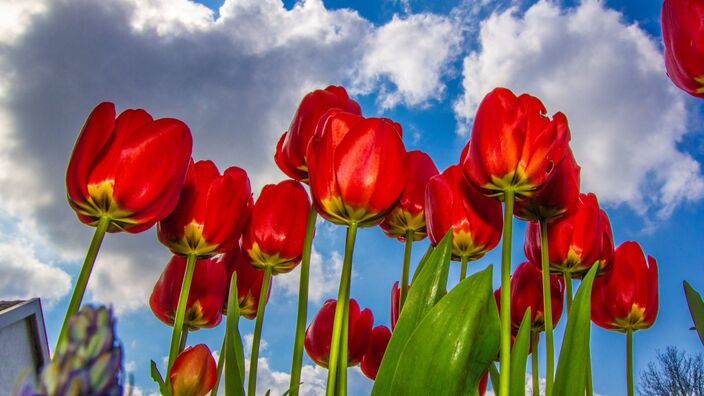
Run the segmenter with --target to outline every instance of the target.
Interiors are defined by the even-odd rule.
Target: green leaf
[[[476,395],[478,385],[484,373],[493,362],[499,350],[499,317],[492,290],[492,266],[462,281],[437,303],[423,319],[411,336],[402,353],[389,390],[388,395]]]
[[[553,391],[553,395],[584,395],[586,383],[586,373],[590,350],[591,291],[593,282],[598,267],[594,265],[582,282],[575,296],[569,315],[558,362]]]
[[[426,263],[430,255],[434,250],[433,244],[429,244],[429,245],[426,251],[422,257],[412,277],[411,283],[413,283],[419,274]]]
[[[510,396],[525,396],[526,368],[528,354],[530,347],[531,328],[530,311],[529,307],[525,313],[515,339],[511,352],[510,381]]]
[[[150,362],[150,366],[151,376],[154,381],[158,384],[160,390],[163,395],[169,394],[165,388],[165,386],[163,378],[157,367],[156,363],[152,360]]]
[[[489,365],[489,373],[491,384],[495,394],[497,393],[500,388],[499,384],[500,380],[500,374],[497,368],[496,367],[495,363],[491,362],[493,363]]]
[[[406,301],[386,350],[375,381],[372,395],[388,395],[400,356],[413,332],[421,321],[431,309],[442,297],[446,291],[450,263],[452,235],[449,231],[436,247],[429,252],[426,259],[422,261],[417,271]]]
[[[233,272],[230,285],[227,310],[225,350],[225,364],[224,368],[225,382],[225,394],[229,396],[245,396],[243,381],[244,375],[244,358],[241,338],[238,327],[240,313],[239,308],[237,286],[237,273]]]
[[[689,309],[701,342],[704,344],[704,303],[701,296],[687,281],[683,281],[683,285]]]

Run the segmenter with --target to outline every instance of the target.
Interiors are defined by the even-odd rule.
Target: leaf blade
[[[690,313],[694,322],[696,330],[703,345],[704,345],[704,303],[700,294],[685,280],[683,282],[683,286]]]

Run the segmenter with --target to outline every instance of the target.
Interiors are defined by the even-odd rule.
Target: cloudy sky
[[[704,290],[703,261],[704,177],[701,170],[704,153],[701,103],[674,88],[665,75],[659,21],[660,1],[616,0],[553,1],[487,0],[416,1],[288,0],[109,0],[0,0],[0,298],[42,297],[50,341],[53,346],[72,286],[93,230],[79,223],[65,201],[64,171],[78,131],[90,110],[100,101],[113,101],[119,109],[144,108],[156,117],[177,117],[188,123],[194,135],[194,158],[214,160],[222,169],[233,164],[247,169],[256,191],[264,185],[285,178],[272,161],[276,140],[288,125],[299,100],[308,91],[331,84],[344,85],[361,104],[365,115],[389,116],[403,125],[406,148],[427,150],[441,170],[456,162],[468,135],[478,103],[493,87],[502,86],[541,97],[551,114],[562,110],[570,120],[573,152],[582,167],[582,190],[595,192],[611,217],[616,243],[636,239],[660,264],[661,311],[653,329],[636,334],[636,373],[669,344],[688,349],[700,348],[682,297],[681,280],[687,278],[698,290]],[[149,359],[160,360],[166,353],[170,330],[151,314],[145,301],[169,255],[151,230],[139,235],[112,234],[106,239],[89,286],[89,301],[111,304],[120,313],[119,332],[125,347],[127,365],[144,395],[156,390],[148,376]],[[359,232],[351,296],[374,311],[376,324],[388,324],[390,286],[399,276],[403,246],[374,228]],[[280,394],[288,383],[298,271],[276,278],[266,318],[259,390]],[[315,242],[309,317],[336,292],[344,237],[342,229],[321,222]],[[593,328],[592,344],[596,391],[606,395],[624,394],[624,336]],[[306,358],[304,373],[308,395],[323,390],[325,373]],[[223,327],[195,332],[190,339],[219,348]],[[351,375],[351,395],[366,395],[371,383],[355,370]],[[516,221],[514,263],[524,259],[521,242],[524,225]],[[496,251],[471,267],[472,272],[500,260]],[[426,240],[414,247],[414,263],[428,244]],[[253,323],[243,320],[242,331],[250,334]],[[558,342],[565,327],[558,325]]]

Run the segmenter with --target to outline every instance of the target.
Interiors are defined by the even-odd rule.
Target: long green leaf
[[[451,232],[449,232],[431,252],[418,271],[411,287],[405,304],[393,332],[376,378],[372,395],[388,395],[391,388],[393,377],[402,352],[414,330],[431,309],[442,297],[446,291],[451,254]]]
[[[531,326],[530,313],[530,308],[528,308],[525,313],[511,351],[510,382],[510,396],[525,396],[526,366],[528,354],[530,347]]]
[[[500,388],[499,384],[500,380],[500,374],[497,368],[496,367],[495,363],[493,363],[489,365],[489,373],[491,384],[495,394],[497,393]]]
[[[411,283],[413,283],[418,275],[419,275],[426,262],[430,255],[434,250],[433,244],[429,244],[429,245],[426,251],[419,262],[412,277]]]
[[[425,317],[410,338],[400,357],[390,390],[388,395],[476,395],[479,382],[499,351],[499,318],[492,290],[492,266],[462,281],[437,303]]]
[[[598,266],[593,266],[582,282],[575,296],[570,312],[558,362],[553,391],[553,395],[581,395],[585,393],[586,379],[586,374],[590,344],[591,296],[592,285]]]
[[[225,393],[229,396],[245,396],[243,381],[244,375],[244,358],[241,338],[238,327],[240,313],[239,308],[237,286],[237,273],[233,271],[228,298],[227,310],[225,352],[225,364],[224,368],[225,382]]]
[[[683,281],[683,285],[685,292],[685,294],[690,311],[693,320],[701,342],[704,344],[704,303],[701,296],[687,281]]]
[[[159,387],[161,393],[165,395],[170,394],[169,390],[165,389],[165,386],[163,378],[157,367],[156,363],[152,360],[150,362],[150,371],[152,379],[156,382]]]

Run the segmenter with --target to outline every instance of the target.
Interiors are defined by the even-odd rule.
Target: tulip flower
[[[328,367],[333,327],[333,323],[336,306],[336,300],[327,300],[306,330],[305,345],[306,352],[315,363],[323,367]],[[369,345],[372,330],[373,314],[368,308],[360,311],[359,304],[353,299],[349,299],[348,345],[347,366],[351,367],[360,363]]]
[[[400,293],[399,282],[395,282],[392,288],[391,295],[391,301],[390,322],[392,330],[394,329],[400,315]]]
[[[408,169],[407,154],[401,138],[401,125],[386,118],[364,118],[355,114],[332,110],[322,118],[314,136],[309,144],[307,154],[311,191],[314,203],[319,213],[328,220],[336,224],[348,225],[353,224],[362,227],[371,226],[379,224],[400,198],[406,185],[408,174],[403,170]]]
[[[240,315],[250,320],[256,317],[259,299],[262,287],[264,275],[264,271],[253,266],[250,261],[248,255],[238,247],[224,254],[221,260],[227,274],[226,278],[228,284],[226,290],[229,290],[229,283],[234,272],[237,272],[237,282],[238,300]],[[227,294],[223,306],[223,310],[226,310],[227,302]],[[269,297],[270,291],[267,295],[267,302]]]
[[[452,230],[452,259],[462,261],[462,272],[466,274],[466,262],[479,259],[488,251],[494,248],[498,243],[501,237],[502,222],[501,205],[497,200],[486,197],[473,188],[466,180],[459,165],[452,165],[440,174],[431,178],[427,185],[426,196],[426,211],[428,234],[432,244],[437,245],[449,230]]]
[[[566,117],[560,111],[554,115],[552,120],[546,116],[546,109],[538,98],[525,94],[516,97],[510,90],[503,88],[496,88],[486,96],[480,104],[474,121],[468,153],[463,160],[463,169],[470,182],[484,194],[501,198],[507,192],[512,192],[520,199],[532,195],[548,181],[553,174],[555,169],[562,161],[568,149],[570,133]]]
[[[391,337],[391,332],[388,327],[381,325],[372,329],[368,348],[361,361],[361,369],[365,376],[373,380],[376,378],[379,368],[390,339]]]
[[[607,215],[599,206],[597,198],[594,194],[580,194],[575,208],[571,213],[547,225],[548,251],[549,263],[551,272],[562,273],[569,277],[582,277],[594,265],[600,266],[600,272],[604,272],[613,254],[613,238],[610,223]],[[529,223],[526,230],[526,238],[524,248],[525,253],[530,262],[540,268],[541,258],[541,244],[540,227],[538,223]]]
[[[205,396],[214,386],[217,379],[216,368],[216,364],[209,348],[204,344],[198,344],[198,345],[186,348],[178,357],[175,361],[169,375],[173,394],[175,396]]]
[[[549,221],[560,217],[571,211],[576,207],[580,191],[580,168],[577,164],[570,148],[569,147],[563,161],[557,166],[551,179],[546,183],[544,187],[533,195],[522,201],[517,201],[514,210],[514,214],[521,219],[529,221]]]
[[[538,331],[543,331],[545,326],[544,307],[542,285],[542,276],[541,271],[528,262],[523,262],[516,267],[511,277],[511,308],[510,312],[511,316],[510,320],[512,331],[515,335],[518,332],[522,319],[529,307],[531,311],[531,329]],[[564,286],[562,278],[552,275],[550,281],[550,285],[552,300],[551,307],[553,327],[558,323],[562,312],[564,295]],[[500,299],[501,291],[501,287],[494,292],[499,310],[501,312],[501,303]]]
[[[409,232],[413,232],[413,240],[421,240],[427,235],[425,215],[425,195],[426,187],[430,178],[440,173],[428,154],[418,150],[408,151],[408,166],[407,171],[409,175],[407,184],[397,204],[388,214],[380,225],[386,235],[404,241]]]
[[[704,98],[704,42],[702,38],[704,33],[704,27],[701,22],[704,17],[704,4],[698,1],[688,0],[665,0],[662,7],[661,22],[664,47],[664,57],[667,74],[675,85],[691,95]]]
[[[66,175],[67,195],[68,201],[82,223],[97,227],[72,294],[57,343],[57,349],[65,338],[70,318],[78,311],[96,258],[106,232],[126,231],[132,233],[142,232],[167,216],[175,207],[185,179],[192,148],[192,136],[187,126],[179,120],[168,118],[154,120],[147,112],[141,109],[124,111],[116,119],[114,103],[105,102],[98,105],[90,114],[78,137],[69,162]]]
[[[603,328],[626,333],[627,343],[627,373],[628,395],[633,395],[633,332],[651,327],[656,319],[658,308],[658,272],[656,260],[650,256],[646,258],[640,246],[636,242],[628,241],[623,243],[615,250],[612,263],[608,271],[602,276],[595,278],[593,285],[591,297],[591,318],[594,323]]]
[[[310,140],[313,135],[321,117],[330,109],[337,109],[361,116],[361,109],[358,103],[350,99],[344,87],[338,86],[329,86],[324,89],[310,92],[302,99],[294,115],[288,130],[284,132],[277,144],[275,162],[286,175],[298,181],[308,181],[307,148]]]
[[[244,233],[242,243],[242,250],[246,252],[252,264],[256,267],[264,269],[263,284],[258,304],[251,355],[248,388],[248,394],[255,394],[257,364],[258,360],[258,352],[266,298],[269,292],[271,276],[276,274],[289,272],[300,262],[308,217],[311,206],[307,193],[300,183],[292,180],[287,180],[275,185],[268,185],[263,188],[253,208],[251,218]]]
[[[188,295],[185,318],[183,325],[187,330],[196,330],[200,328],[208,328],[217,326],[221,321],[223,301],[225,300],[227,291],[226,271],[222,263],[216,259],[203,259],[196,262],[193,278]],[[172,256],[154,287],[149,302],[151,308],[156,317],[169,326],[173,326],[187,262],[186,258],[181,256]]]
[[[226,252],[233,249],[238,241],[251,212],[252,200],[250,184],[246,172],[239,167],[230,167],[221,176],[213,161],[206,160],[191,163],[185,183],[176,208],[172,213],[158,224],[158,239],[175,254],[186,255],[194,254],[200,258]]]

